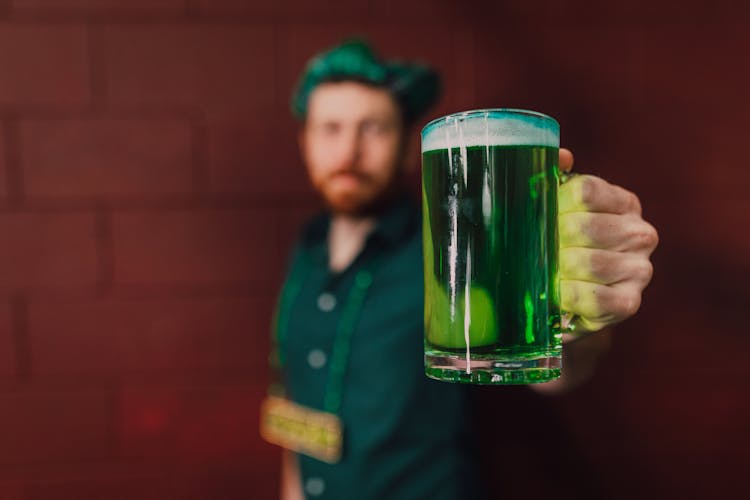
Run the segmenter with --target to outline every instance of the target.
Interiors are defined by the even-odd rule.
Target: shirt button
[[[325,292],[325,293],[320,294],[317,300],[317,304],[319,309],[324,312],[328,312],[332,311],[335,307],[337,302],[335,297],[333,294]]]
[[[325,489],[325,481],[321,478],[316,477],[312,477],[307,479],[305,483],[305,490],[308,495],[316,497],[322,495]]]
[[[315,369],[319,369],[323,367],[326,363],[327,359],[325,352],[319,349],[313,349],[308,353],[307,360],[311,368]]]

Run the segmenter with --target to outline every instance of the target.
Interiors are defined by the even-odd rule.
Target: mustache
[[[346,168],[342,169],[339,169],[331,173],[327,176],[327,180],[331,180],[337,177],[342,176],[353,176],[362,181],[366,182],[370,182],[372,179],[370,175],[359,170],[350,168]]]

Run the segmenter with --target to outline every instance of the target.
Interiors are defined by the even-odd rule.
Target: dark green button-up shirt
[[[359,270],[371,270],[373,279],[362,306],[351,340],[340,413],[345,428],[343,455],[339,463],[331,465],[300,454],[299,461],[303,490],[308,498],[373,500],[426,499],[469,499],[475,496],[474,466],[468,424],[468,396],[466,387],[426,379],[423,366],[423,281],[420,213],[409,199],[402,198],[380,217],[362,252],[345,272],[333,273],[328,268],[327,236],[330,219],[327,215],[319,216],[306,226],[295,250],[292,266],[296,276],[302,276],[301,290],[285,312],[288,329],[280,347],[284,362],[283,376],[289,397],[297,403],[323,410],[331,352],[342,310]]]

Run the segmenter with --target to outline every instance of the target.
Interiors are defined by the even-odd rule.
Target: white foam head
[[[559,147],[559,125],[554,119],[539,113],[508,109],[490,109],[457,113],[434,120],[425,126],[422,132],[422,152],[443,149],[477,146],[505,146],[518,145]]]

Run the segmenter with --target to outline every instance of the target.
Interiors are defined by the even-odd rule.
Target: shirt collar
[[[418,225],[419,221],[419,214],[415,203],[408,194],[403,194],[396,197],[378,217],[374,230],[368,238],[368,242],[382,242],[388,245],[397,244],[407,238]],[[302,238],[303,246],[309,247],[325,246],[331,219],[331,213],[324,213],[314,218],[303,231]]]
[[[378,219],[375,228],[370,236],[371,241],[380,240],[387,244],[392,245],[398,244],[408,237],[418,224],[419,219],[417,210],[414,201],[406,194],[402,194],[396,198]]]

